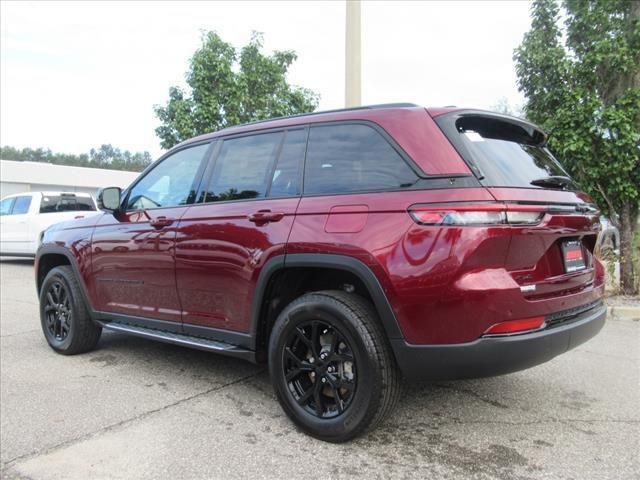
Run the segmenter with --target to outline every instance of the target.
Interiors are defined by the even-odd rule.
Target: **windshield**
[[[78,196],[70,194],[66,195],[44,195],[40,207],[40,213],[48,213],[74,211],[95,211],[96,209],[94,202],[90,197]]]
[[[482,185],[497,187],[544,188],[562,188],[575,189],[576,185],[571,181],[558,181],[558,177],[570,177],[544,145],[544,134],[534,126],[518,119],[490,114],[475,114],[457,117],[445,115],[436,119],[442,130],[466,161],[474,170],[478,178],[482,177]]]

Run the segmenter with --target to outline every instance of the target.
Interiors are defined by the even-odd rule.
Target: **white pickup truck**
[[[99,214],[94,199],[88,194],[84,193],[52,192],[26,192],[5,197],[0,201],[0,256],[34,256],[40,243],[43,232],[50,226],[59,222]]]

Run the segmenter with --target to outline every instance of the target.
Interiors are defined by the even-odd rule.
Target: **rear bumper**
[[[400,339],[391,340],[393,350],[400,368],[406,378],[413,379],[459,379],[485,377],[511,373],[541,364],[585,342],[597,334],[605,324],[606,306],[601,304],[574,318],[569,322],[550,328],[532,333],[499,337],[484,337],[469,343],[441,345],[411,345]]]

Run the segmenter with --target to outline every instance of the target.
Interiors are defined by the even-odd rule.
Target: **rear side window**
[[[327,125],[311,127],[307,151],[304,181],[304,194],[324,194],[393,189],[409,187],[418,179],[400,155],[379,132],[370,126],[357,124]]]
[[[210,202],[245,199],[261,198],[266,196],[267,188],[273,172],[273,165],[277,151],[282,139],[283,132],[274,132],[224,140],[214,166],[211,178],[204,197],[204,202]]]
[[[305,152],[307,136],[307,129],[298,129],[296,130],[288,130],[285,134],[284,142],[273,173],[271,185],[268,197],[283,197],[296,196],[300,194],[301,170]]]
[[[88,197],[69,195],[47,195],[42,198],[40,209],[40,213],[48,213],[72,211],[95,211],[96,209],[92,199]]]
[[[15,198],[15,202],[12,211],[12,215],[23,214],[27,214],[31,203],[31,196],[21,196]]]

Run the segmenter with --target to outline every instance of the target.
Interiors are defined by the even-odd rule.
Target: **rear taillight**
[[[527,332],[537,330],[543,327],[545,322],[545,317],[541,316],[526,319],[506,321],[494,324],[484,332],[484,335],[504,335]]]
[[[530,225],[539,223],[544,215],[544,212],[540,211],[513,211],[507,210],[506,214],[507,218],[507,223],[514,225]]]
[[[417,224],[439,226],[472,226],[495,225],[535,225],[541,221],[547,209],[543,206],[499,204],[461,204],[459,205],[415,205],[409,208],[409,213]]]

